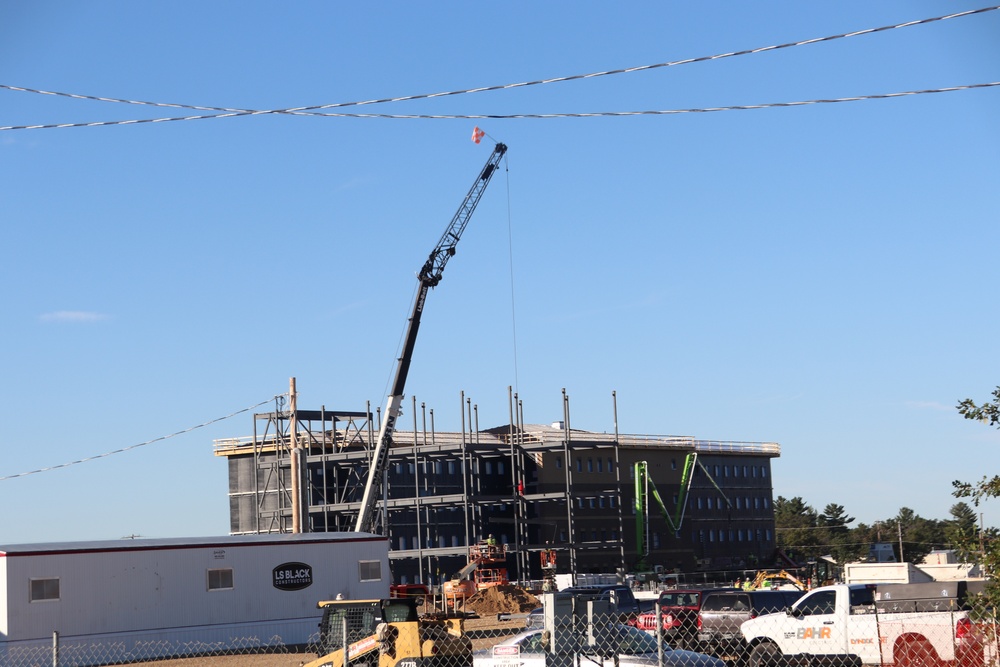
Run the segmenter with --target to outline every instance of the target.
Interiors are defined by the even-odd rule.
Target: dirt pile
[[[479,591],[465,600],[464,610],[484,614],[509,613],[526,613],[542,605],[538,599],[524,589],[514,585],[506,584],[492,587]]]

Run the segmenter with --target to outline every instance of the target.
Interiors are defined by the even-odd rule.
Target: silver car
[[[655,637],[634,627],[624,624],[618,624],[615,629],[618,634],[619,658],[619,667],[656,667],[658,663],[658,651]],[[520,667],[545,667],[545,653],[542,643],[542,628],[534,628],[522,632],[501,642],[497,646],[519,646],[519,659]],[[683,650],[675,650],[663,645],[663,667],[725,667],[725,662],[719,658],[695,652]],[[492,648],[474,652],[473,667],[495,667]],[[602,659],[598,656],[581,655],[581,667],[592,667],[597,664],[603,667],[614,667],[614,659],[610,657]],[[504,665],[511,665],[507,658],[500,662]]]

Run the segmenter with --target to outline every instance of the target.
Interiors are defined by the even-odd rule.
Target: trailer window
[[[359,561],[359,581],[382,581],[381,561]]]
[[[57,578],[47,578],[43,579],[30,579],[30,602],[51,601],[56,601],[60,599],[60,580]]]
[[[226,568],[224,569],[211,569],[207,570],[207,587],[209,591],[220,590],[230,590],[234,588],[233,581],[234,581],[232,568]]]

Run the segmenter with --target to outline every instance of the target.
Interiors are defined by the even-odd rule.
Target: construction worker
[[[491,547],[495,547],[497,544],[496,540],[493,534],[490,534],[487,539],[487,545]]]

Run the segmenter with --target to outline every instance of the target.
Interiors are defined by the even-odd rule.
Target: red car
[[[662,619],[663,639],[673,647],[682,649],[695,648],[697,644],[697,620],[704,595],[710,592],[737,590],[729,588],[707,588],[703,589],[677,589],[662,592],[658,599]],[[640,614],[632,623],[635,627],[653,634],[657,631],[656,613],[655,609]]]

